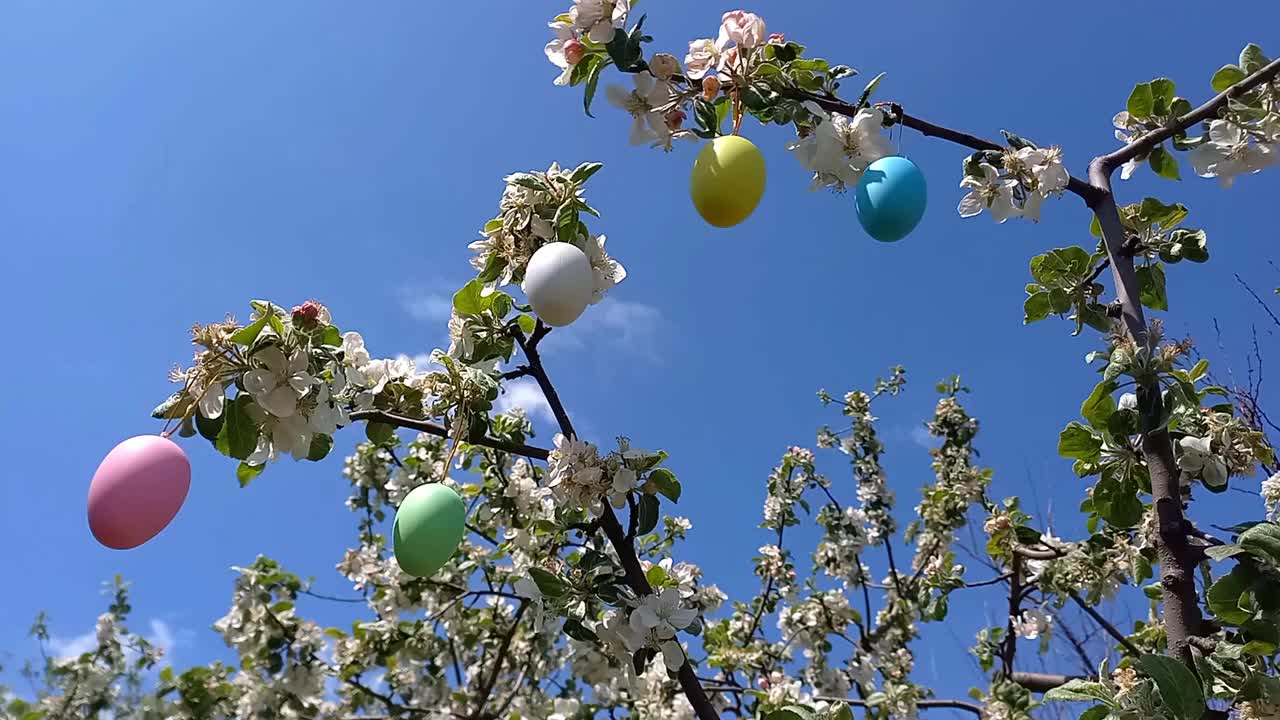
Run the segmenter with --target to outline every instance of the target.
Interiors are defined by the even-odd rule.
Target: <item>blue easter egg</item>
[[[888,156],[873,162],[864,173],[856,187],[855,206],[859,221],[867,233],[880,242],[894,242],[908,235],[921,220],[927,204],[926,181],[920,170],[912,161],[900,156]]]

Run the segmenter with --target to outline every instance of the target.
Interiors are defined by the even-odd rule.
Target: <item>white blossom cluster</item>
[[[471,258],[472,267],[483,273],[489,268],[500,268],[488,278],[488,288],[497,288],[522,281],[526,267],[536,250],[545,244],[556,240],[571,242],[586,254],[592,268],[595,281],[591,304],[599,303],[610,289],[626,278],[625,268],[605,251],[606,235],[591,235],[576,221],[566,232],[555,224],[567,213],[580,211],[597,214],[583,199],[583,186],[590,174],[577,169],[563,169],[553,162],[546,171],[514,174],[504,179],[505,186],[499,204],[499,214],[481,230],[482,238],[467,246],[476,254]],[[451,321],[451,338],[455,344],[465,341],[464,328],[453,328],[463,321]]]
[[[973,217],[987,210],[997,223],[1003,223],[1010,218],[1019,217],[1038,223],[1043,201],[1051,196],[1060,196],[1069,183],[1069,176],[1062,162],[1062,152],[1058,147],[1041,148],[1026,146],[1007,149],[1003,152],[970,164],[960,185],[968,191],[957,207],[961,217]]]

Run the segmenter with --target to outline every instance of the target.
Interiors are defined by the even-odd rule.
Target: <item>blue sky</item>
[[[975,390],[968,407],[982,420],[981,462],[997,469],[994,491],[1055,515],[1060,535],[1076,530],[1072,510],[1085,489],[1054,452],[1057,435],[1093,382],[1081,359],[1095,345],[1058,320],[1023,328],[1021,307],[1029,257],[1052,247],[1089,243],[1087,210],[1072,198],[1047,203],[1040,226],[957,217],[961,149],[907,132],[901,147],[926,173],[932,205],[913,236],[882,246],[860,232],[849,196],[807,191],[808,176],[784,150],[788,130],[743,125],[766,156],[769,188],[757,212],[737,229],[716,230],[699,221],[686,194],[693,144],[669,154],[626,146],[628,119],[601,100],[594,120],[582,115],[580,91],[555,88],[541,49],[561,2],[474,3],[289,1],[250,4],[211,1],[94,3],[11,0],[0,6],[0,232],[10,273],[0,288],[14,344],[0,359],[8,383],[0,417],[0,449],[8,459],[0,514],[8,590],[0,601],[0,664],[34,653],[22,635],[36,611],[47,610],[63,643],[89,630],[103,606],[99,584],[118,572],[134,583],[135,628],[166,635],[178,665],[225,655],[209,625],[228,607],[234,566],[265,552],[330,593],[344,589],[333,567],[354,536],[338,451],[321,465],[280,463],[241,491],[232,466],[203,443],[187,441],[195,476],[186,506],[166,533],[141,549],[121,553],[98,547],[85,526],[84,496],[94,467],[116,441],[160,428],[147,414],[169,391],[165,370],[190,358],[186,330],[263,297],[288,305],[319,297],[343,329],[360,329],[375,355],[423,354],[442,342],[448,297],[469,275],[467,244],[495,210],[503,174],[559,162],[603,161],[588,196],[604,217],[592,225],[630,272],[627,280],[573,328],[548,340],[548,368],[585,436],[607,444],[617,434],[669,451],[686,490],[680,508],[696,528],[683,553],[735,597],[755,588],[749,558],[767,537],[757,529],[767,471],[789,444],[812,444],[814,427],[838,419],[813,394],[866,386],[896,362],[908,367],[910,390],[878,408],[892,481],[907,512],[931,474],[918,430],[934,404],[933,381],[956,372]],[[887,77],[878,94],[927,119],[995,138],[1002,127],[1065,149],[1069,169],[1081,176],[1088,158],[1115,146],[1109,123],[1135,82],[1166,74],[1194,101],[1207,97],[1209,76],[1252,39],[1279,53],[1256,28],[1280,27],[1280,8],[1260,3],[1245,23],[1210,24],[1188,39],[1185,16],[1154,2],[1128,2],[1121,15],[1099,3],[922,3],[762,2],[748,8],[815,54]],[[1147,172],[1120,187],[1122,203],[1151,194],[1190,205],[1189,224],[1209,230],[1211,263],[1170,268],[1171,332],[1199,337],[1203,351],[1242,372],[1251,323],[1257,323],[1263,350],[1274,346],[1273,327],[1231,278],[1236,271],[1264,292],[1280,283],[1269,259],[1280,171],[1242,179],[1229,193],[1207,180],[1160,181]],[[726,5],[645,0],[655,49],[682,55],[686,40],[714,34]],[[957,610],[955,633],[967,645],[985,612],[980,598]],[[966,670],[937,680],[941,693],[959,695],[976,679]],[[321,622],[349,623],[348,610],[314,603],[308,607]],[[1249,497],[1230,492],[1205,503],[1252,514]],[[831,456],[825,466],[846,498],[852,493],[847,467]],[[939,662],[957,650],[945,634],[935,646]],[[337,439],[348,450],[363,433],[353,428]],[[1217,318],[1228,353],[1219,351],[1211,323]],[[938,670],[925,659],[921,681]]]

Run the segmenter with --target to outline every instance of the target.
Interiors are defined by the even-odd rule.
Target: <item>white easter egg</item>
[[[590,262],[585,253],[573,244],[565,242],[551,242],[538,249],[531,258],[526,269],[522,288],[535,313],[543,322],[555,327],[567,326],[579,317],[588,305],[594,291],[594,277]]]

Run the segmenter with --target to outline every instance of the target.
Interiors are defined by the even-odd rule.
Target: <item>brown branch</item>
[[[1004,641],[1004,647],[1002,652],[1003,670],[1006,675],[1012,675],[1012,668],[1017,646],[1017,637],[1014,625],[1020,613],[1020,605],[1022,594],[1020,585],[1022,570],[1022,557],[1015,553],[1012,557],[1010,579],[1010,589],[1008,605],[1007,635]]]
[[[1280,74],[1280,59],[1277,59],[1239,82],[1232,85],[1204,104],[1161,128],[1147,133],[1135,139],[1123,147],[1096,160],[1108,175],[1123,164],[1135,158],[1144,156],[1166,140],[1200,122],[1217,116],[1218,111],[1230,101],[1271,80]]]
[[[354,421],[365,420],[383,423],[406,429],[411,429],[448,439],[451,435],[450,431],[442,425],[430,421],[412,418],[380,410],[361,410],[350,413],[350,418]],[[527,445],[509,442],[489,437],[477,438],[473,437],[464,439],[467,443],[545,461],[549,455],[549,450]]]
[[[1188,639],[1201,631],[1201,615],[1193,574],[1197,559],[1188,539],[1180,483],[1180,472],[1175,464],[1172,441],[1166,428],[1160,425],[1161,403],[1158,377],[1149,377],[1138,386],[1143,455],[1148,467],[1157,519],[1158,551],[1164,607],[1164,623],[1168,638],[1169,653],[1194,669],[1194,662]],[[1111,186],[1112,160],[1106,155],[1090,162],[1089,174],[1091,182],[1102,193],[1090,206],[1099,221],[1111,267],[1125,329],[1138,347],[1147,347],[1148,341],[1144,312],[1139,301],[1138,284],[1132,255],[1124,251],[1128,240],[1119,216]]]
[[[1091,606],[1086,603],[1076,591],[1072,590],[1070,596],[1099,626],[1116,640],[1130,655],[1137,657],[1143,654],[1131,641]]]
[[[1081,661],[1084,672],[1092,674],[1097,666],[1089,655],[1084,644],[1089,640],[1089,635],[1082,639],[1077,638],[1063,614],[1055,612],[1053,614],[1063,635],[1067,638],[1068,642],[1072,647]]]
[[[892,116],[904,126],[917,131],[926,136],[939,138],[978,151],[1002,151],[1008,149],[1003,145],[960,131],[938,125],[905,113],[898,103],[889,103]],[[825,110],[853,117],[862,107],[835,98],[822,96],[799,90],[782,90],[782,96],[799,101],[813,101]],[[1098,192],[1090,184],[1073,176],[1069,176],[1067,190],[1077,195],[1089,203]]]
[[[920,709],[958,709],[967,711],[981,717],[984,712],[981,706],[967,701],[946,699],[926,699],[916,701],[915,706]],[[844,698],[832,696],[817,696],[816,700],[828,702],[842,702],[850,706],[859,707],[874,707],[866,700],[851,698]]]
[[[513,328],[513,334],[528,361],[527,366],[552,410],[563,435],[570,438],[577,437],[568,415],[544,368],[537,345],[552,330],[539,320],[532,335],[528,338],[517,328]],[[633,541],[628,540],[626,532],[609,503],[602,503],[602,511],[598,519],[602,530],[613,547],[623,567],[628,586],[639,596],[652,595],[653,591],[640,564]],[[676,674],[683,691],[700,720],[719,720],[719,716],[697,678],[691,663],[686,659]]]
[[[1083,676],[1073,676],[1058,674],[1030,672],[1019,672],[1011,673],[1010,678],[1013,682],[1030,691],[1042,693],[1061,686],[1074,679],[1079,679]]]
[[[515,614],[510,628],[504,637],[496,654],[494,670],[484,682],[479,691],[476,709],[472,717],[476,719],[483,717],[482,712],[491,694],[509,652],[509,648],[523,616],[528,606],[528,601],[523,598]]]

